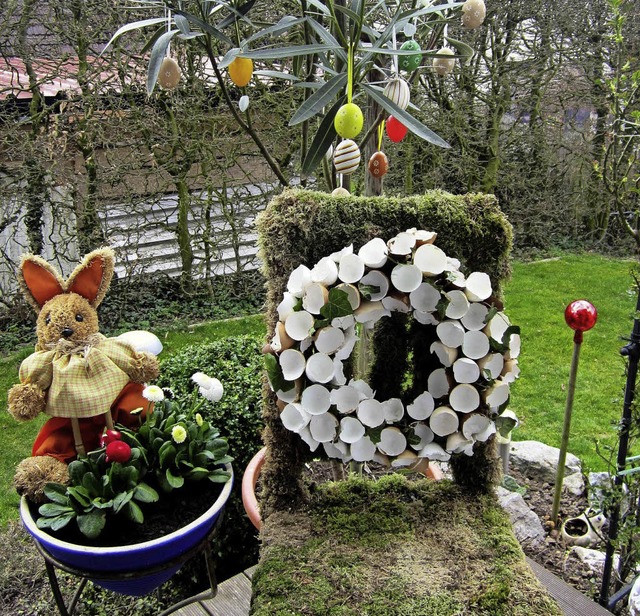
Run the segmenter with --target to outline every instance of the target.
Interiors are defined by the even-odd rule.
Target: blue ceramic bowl
[[[225,469],[232,474],[218,498],[208,510],[195,520],[186,526],[165,536],[150,541],[119,547],[96,547],[79,545],[59,540],[38,528],[31,514],[28,502],[23,496],[21,500],[20,513],[23,524],[34,540],[58,561],[63,564],[87,573],[87,577],[100,586],[119,593],[132,596],[141,596],[150,592],[166,581],[180,568],[181,564],[161,567],[164,563],[170,563],[194,547],[207,536],[221,514],[230,495],[233,483],[233,472],[230,464]],[[114,574],[128,572],[135,574],[129,579],[119,580],[101,579],[100,572]],[[160,567],[160,571],[145,575],[145,570],[155,569]]]

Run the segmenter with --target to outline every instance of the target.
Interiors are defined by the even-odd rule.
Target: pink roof
[[[78,71],[78,58],[72,58],[65,60],[53,60],[41,58],[35,58],[32,63],[38,83],[39,91],[46,97],[53,97],[63,92],[78,93],[80,88],[76,78]],[[0,101],[12,95],[20,99],[30,99],[32,95],[29,89],[29,80],[24,61],[20,58],[14,57],[0,58]],[[100,65],[104,65],[105,70],[100,72],[98,78],[102,85],[110,89],[120,90],[120,84],[113,66],[107,60],[97,57],[88,57],[87,62],[92,65],[97,65],[92,72]],[[91,79],[95,80],[95,72]]]

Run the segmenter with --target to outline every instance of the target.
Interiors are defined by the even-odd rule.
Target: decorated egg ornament
[[[444,76],[452,72],[455,66],[455,57],[442,57],[445,56],[454,56],[454,52],[449,48],[443,47],[438,52],[438,57],[435,57],[433,61],[433,67],[437,75]]]
[[[163,88],[167,90],[175,89],[179,83],[181,78],[181,72],[177,63],[173,58],[165,57],[162,62],[159,74],[158,75],[158,84]]]
[[[347,103],[338,110],[334,119],[334,126],[338,135],[344,139],[352,139],[360,133],[363,127],[364,120],[362,112],[356,104],[352,103]]]
[[[470,29],[474,29],[480,26],[484,21],[486,14],[486,8],[484,0],[466,0],[462,7],[462,23],[465,28]]]
[[[393,116],[389,116],[385,124],[385,128],[387,135],[392,142],[397,143],[403,140],[406,135],[408,131],[407,127],[398,120]]]
[[[384,95],[402,109],[405,110],[409,104],[410,98],[410,88],[408,83],[404,79],[397,77],[390,80],[386,85],[384,89]]]
[[[408,40],[403,43],[400,49],[404,51],[417,51],[418,53],[410,55],[403,55],[399,56],[399,64],[400,68],[408,72],[414,71],[420,66],[422,58],[421,49],[418,43],[414,40]]]
[[[387,156],[381,151],[378,151],[373,154],[369,160],[368,165],[368,170],[374,177],[379,178],[383,177],[388,171],[388,167],[389,165]]]
[[[229,75],[232,82],[239,87],[244,87],[250,82],[253,72],[253,61],[249,58],[236,57],[231,63],[228,68]]]
[[[334,165],[337,172],[346,175],[354,173],[360,164],[361,156],[360,150],[355,142],[349,139],[344,139],[336,148],[334,154]]]

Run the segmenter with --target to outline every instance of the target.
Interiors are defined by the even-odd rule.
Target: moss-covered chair
[[[310,489],[303,483],[303,466],[312,454],[300,437],[283,426],[276,396],[266,387],[264,416],[267,456],[262,472],[263,554],[254,578],[252,613],[261,615],[288,614],[452,615],[457,614],[492,615],[561,614],[528,567],[491,488],[499,474],[494,442],[476,443],[473,455],[451,458],[452,482],[409,481],[403,476],[393,476],[377,482],[355,479]],[[273,200],[259,218],[258,227],[267,285],[268,338],[272,339],[278,320],[277,307],[285,292],[290,273],[302,263],[308,266],[352,243],[355,250],[376,236],[387,239],[410,228],[436,231],[438,245],[448,256],[458,258],[467,270],[488,273],[494,293],[499,296],[501,283],[509,274],[509,257],[512,239],[511,228],[492,195],[454,195],[437,191],[410,198],[338,197],[309,191],[289,190]],[[409,371],[415,380],[425,379],[430,370],[430,347],[435,338],[435,327],[416,326],[406,315],[394,315],[378,322],[371,344],[373,351],[368,380],[379,397],[400,396]]]

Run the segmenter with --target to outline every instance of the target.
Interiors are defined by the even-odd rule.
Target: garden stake
[[[583,333],[595,325],[597,318],[597,312],[594,306],[585,300],[576,300],[567,306],[565,313],[565,320],[570,327],[575,330],[574,339],[574,347],[569,379],[562,437],[556,477],[555,488],[551,518],[553,523],[557,524],[564,474],[570,427],[580,350],[583,339]]]
[[[614,479],[615,488],[621,488],[623,481],[623,476],[619,473],[625,469],[629,440],[629,435],[632,419],[632,411],[640,351],[640,319],[636,317],[631,335],[628,344],[621,349],[620,354],[629,357],[622,417],[620,423],[620,435],[617,459],[617,472]],[[616,502],[611,508],[609,518],[609,528],[600,594],[600,604],[609,608],[608,602],[610,581],[613,565],[615,546],[615,542],[617,538],[620,512],[620,503]],[[640,290],[636,307],[636,316],[640,310]],[[614,603],[612,596],[613,607],[621,597],[617,598]]]

